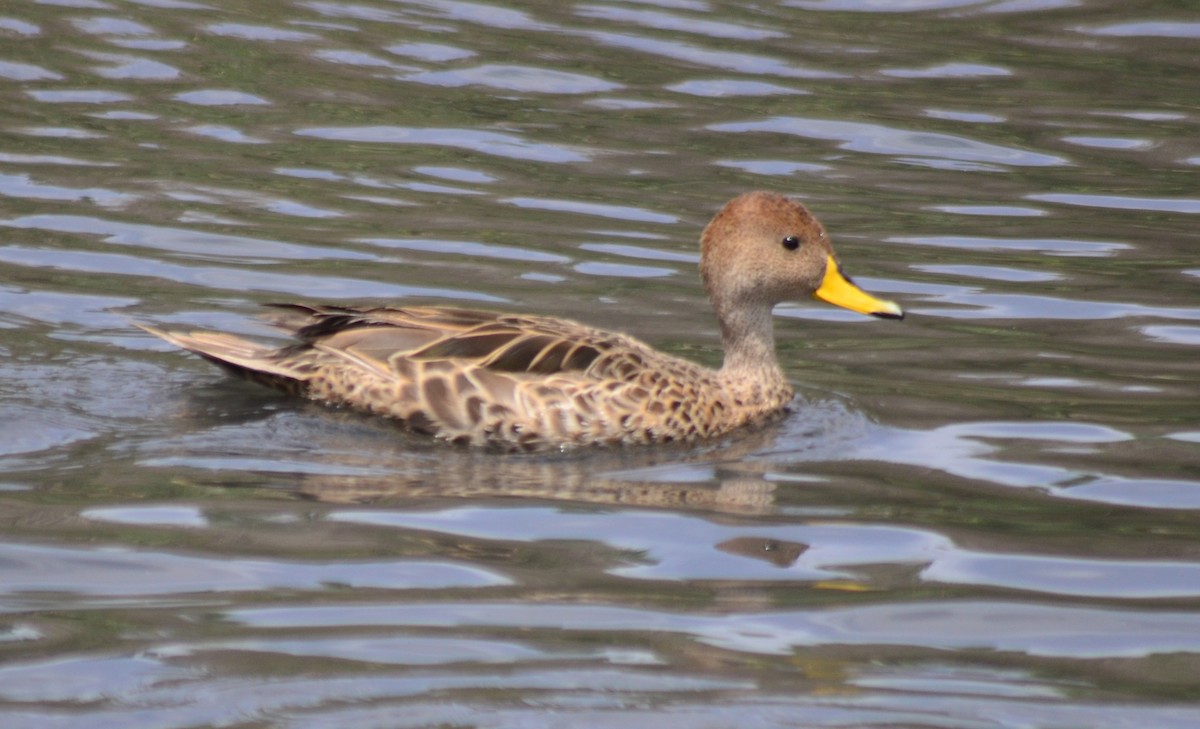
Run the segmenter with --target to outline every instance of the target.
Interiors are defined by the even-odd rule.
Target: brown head
[[[858,312],[886,318],[902,318],[903,312],[896,304],[874,298],[854,286],[842,273],[824,226],[800,203],[772,192],[756,191],[743,194],[728,202],[714,217],[701,236],[701,275],[714,307],[724,323],[731,312],[739,310],[768,310],[778,303],[812,296]]]

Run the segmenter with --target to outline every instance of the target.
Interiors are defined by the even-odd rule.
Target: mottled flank
[[[794,396],[775,359],[771,308],[782,300],[814,296],[863,313],[892,318],[903,316],[897,305],[869,297],[842,276],[823,226],[802,205],[774,193],[750,192],[732,200],[715,216],[702,235],[701,275],[720,321],[726,362],[716,371],[657,351],[636,339],[561,319],[437,307],[369,308],[290,304],[273,305],[273,322],[300,341],[279,350],[228,334],[208,332],[175,333],[143,328],[242,377],[296,395],[396,419],[414,431],[457,443],[526,450],[600,444],[687,442],[713,437],[779,415]]]

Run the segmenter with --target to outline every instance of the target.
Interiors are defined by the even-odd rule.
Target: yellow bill
[[[860,289],[845,276],[839,263],[830,255],[827,259],[826,272],[821,286],[814,292],[813,296],[828,303],[848,309],[855,312],[882,318],[903,319],[904,313],[900,306],[893,302],[876,298]]]

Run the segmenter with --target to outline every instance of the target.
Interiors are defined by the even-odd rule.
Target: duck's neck
[[[771,307],[765,304],[760,306],[731,308],[718,311],[725,354],[723,365],[719,372],[722,383],[732,395],[746,406],[777,409],[791,399],[792,391],[778,363],[776,355]]]

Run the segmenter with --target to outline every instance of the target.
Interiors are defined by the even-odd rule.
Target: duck
[[[772,309],[781,302],[810,297],[862,314],[885,319],[903,319],[902,307],[864,292],[844,273],[824,226],[801,202],[771,191],[750,191],[729,200],[701,232],[699,273],[719,325],[723,349],[723,365],[717,370],[660,351],[631,336],[556,317],[433,306],[349,306],[292,303],[270,304],[267,319],[296,340],[282,348],[215,331],[170,331],[139,324],[142,329],[241,378],[313,401],[392,419],[410,431],[457,444],[511,451],[565,450],[576,447],[700,442],[777,419],[787,412],[795,393],[776,357]]]

